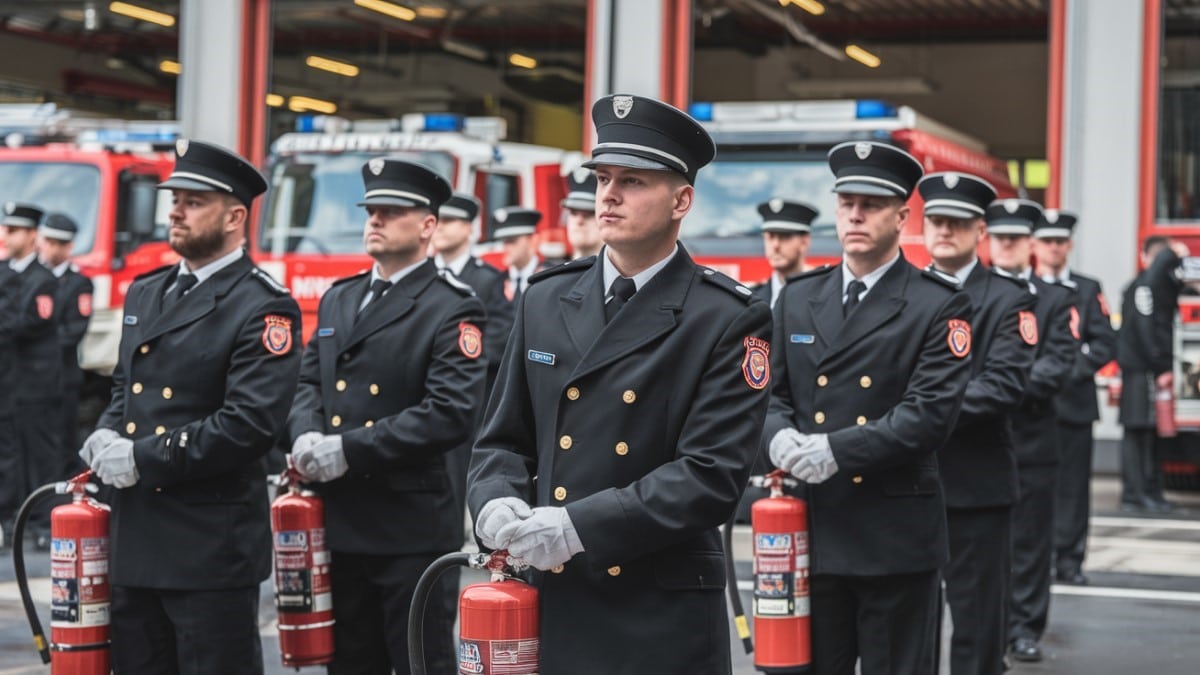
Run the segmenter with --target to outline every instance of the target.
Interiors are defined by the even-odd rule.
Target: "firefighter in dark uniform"
[[[571,259],[579,259],[597,255],[603,245],[596,219],[595,205],[597,185],[594,173],[586,167],[578,167],[565,177],[567,195],[559,204],[563,210],[568,242],[571,246]]]
[[[1024,281],[1000,274],[981,263],[976,253],[985,228],[983,215],[997,193],[989,183],[972,175],[949,172],[928,175],[917,185],[924,202],[924,239],[932,260],[931,269],[952,277],[963,286],[973,305],[970,320],[974,342],[971,373],[954,433],[937,454],[946,501],[950,557],[944,572],[947,600],[953,620],[953,635],[950,646],[950,670],[953,675],[998,675],[1005,670],[1009,562],[1011,547],[1010,514],[1017,497],[1017,472],[1009,417],[1021,401],[1035,354],[1037,341],[1034,308],[1036,300]]]
[[[58,417],[62,402],[62,375],[61,356],[58,347],[55,294],[58,286],[56,277],[37,260],[37,228],[44,215],[38,207],[10,202],[6,205],[3,223],[7,230],[6,246],[10,256],[7,264],[14,273],[20,288],[15,330],[16,356],[21,380],[15,394],[16,412],[14,423],[16,433],[10,442],[19,449],[24,474],[17,474],[22,482],[18,500],[23,500],[33,489],[57,479],[62,462],[60,456],[63,434]],[[33,513],[29,524],[39,548],[45,551],[49,543],[48,507]]]
[[[1060,450],[1055,495],[1054,572],[1058,581],[1079,586],[1088,583],[1082,569],[1086,546],[1090,508],[1093,441],[1092,425],[1099,417],[1095,373],[1116,357],[1116,334],[1110,322],[1108,307],[1098,280],[1080,274],[1068,268],[1067,257],[1072,248],[1077,218],[1074,214],[1048,208],[1034,231],[1034,250],[1037,275],[1046,283],[1056,283],[1073,293],[1072,331],[1079,345],[1070,375],[1055,400],[1058,439]]]
[[[1058,455],[1054,398],[1068,378],[1078,346],[1070,330],[1072,295],[1057,284],[1047,284],[1031,273],[1032,231],[1043,216],[1040,205],[1025,199],[1006,199],[991,203],[985,214],[992,262],[1000,272],[1027,282],[1036,299],[1033,324],[1023,315],[1020,329],[1024,335],[1035,334],[1038,344],[1022,400],[1011,416],[1018,481],[1018,500],[1012,511],[1012,547],[1008,636],[1013,659],[1036,662],[1042,658],[1038,643],[1045,629],[1050,599],[1051,556],[1053,545],[1053,507]]]
[[[863,673],[927,674],[934,670],[939,570],[948,558],[945,509],[935,453],[950,435],[970,373],[971,336],[969,299],[951,279],[912,267],[900,252],[900,234],[910,213],[906,201],[923,172],[916,159],[896,147],[874,142],[847,142],[834,147],[828,157],[835,178],[837,232],[844,251],[843,262],[792,278],[776,302],[772,367],[776,376],[764,437],[773,463],[808,484],[811,606],[814,674],[852,674],[859,657]]]
[[[673,107],[640,96],[617,95],[600,98],[591,110],[599,138],[586,165],[598,173],[597,218],[605,247],[598,257],[565,263],[534,278],[521,304],[472,460],[467,498],[481,543],[532,563],[540,590],[541,670],[545,675],[602,675],[656,673],[729,673],[731,669],[722,548],[717,527],[732,515],[747,479],[766,410],[771,326],[769,308],[730,278],[695,264],[677,240],[681,222],[693,206],[695,173],[715,156],[715,144],[696,121]]]
[[[58,282],[55,299],[58,327],[58,340],[61,357],[63,386],[60,418],[61,448],[56,474],[50,478],[56,480],[67,478],[81,468],[76,452],[80,445],[79,430],[79,398],[84,379],[79,360],[78,347],[87,331],[92,311],[93,284],[70,260],[73,242],[78,230],[74,221],[64,214],[52,213],[46,215],[39,229],[39,254],[41,262],[54,274]]]
[[[492,219],[496,226],[492,237],[503,247],[506,267],[505,297],[514,304],[527,289],[531,276],[542,269],[542,261],[536,253],[537,234],[536,229],[543,216],[538,210],[517,206],[497,208],[492,214]]]
[[[182,261],[140,276],[128,289],[112,400],[79,453],[100,480],[111,487],[110,579],[112,586],[112,663],[116,673],[263,673],[258,623],[259,584],[271,571],[271,551],[267,496],[263,459],[284,427],[299,368],[300,312],[287,291],[254,265],[243,250],[249,206],[268,187],[262,175],[244,159],[216,145],[179,139],[173,172],[159,187],[172,193],[168,242]]]
[[[450,275],[442,275],[425,253],[436,228],[438,208],[452,195],[450,185],[434,171],[416,163],[377,157],[363,166],[366,252],[376,261],[370,271],[336,282],[321,299],[315,336],[304,354],[299,388],[288,422],[293,464],[308,481],[321,484],[332,573],[335,655],[329,673],[373,673],[408,672],[407,619],[415,584],[426,567],[439,556],[462,547],[463,511],[457,511],[445,454],[471,437],[485,387],[484,307],[470,288]],[[451,630],[454,617],[445,617],[438,603],[429,603],[426,635],[431,672],[452,672],[454,662]]]
[[[18,364],[15,334],[20,313],[19,307],[20,287],[18,274],[4,262],[0,262],[0,438],[15,439],[16,394],[21,375]],[[24,488],[24,471],[20,449],[14,443],[0,443],[0,549],[9,546],[13,523],[12,519],[21,502],[21,495]],[[5,231],[6,227],[0,226],[0,232]]]
[[[1144,269],[1123,291],[1122,324],[1118,336],[1117,360],[1122,374],[1123,384],[1118,419],[1124,427],[1122,446],[1122,490],[1120,506],[1122,511],[1161,513],[1170,512],[1173,506],[1163,497],[1163,483],[1157,437],[1154,395],[1157,388],[1172,389],[1174,385],[1174,324],[1182,285],[1179,271],[1182,257],[1187,255],[1186,248],[1164,237],[1148,237],[1143,245],[1142,262]]]

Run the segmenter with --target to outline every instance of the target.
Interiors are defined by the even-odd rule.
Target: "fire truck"
[[[270,189],[252,252],[261,267],[290,289],[301,307],[306,333],[314,330],[319,299],[335,280],[369,268],[370,260],[363,251],[364,210],[356,205],[362,194],[361,168],[371,157],[386,156],[423,163],[446,177],[456,191],[474,194],[482,203],[479,237],[483,253],[492,249],[487,243],[495,226],[490,213],[503,206],[520,205],[535,208],[543,214],[540,250],[551,255],[566,254],[565,231],[560,222],[559,203],[564,196],[563,163],[572,154],[560,149],[505,141],[505,120],[445,114],[411,114],[395,120],[348,120],[320,116],[299,118],[297,131],[280,136],[272,145],[267,168]]]

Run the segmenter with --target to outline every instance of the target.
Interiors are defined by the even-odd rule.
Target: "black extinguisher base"
[[[767,675],[809,675],[811,672],[811,665],[805,665],[803,666],[771,667],[760,667],[756,666],[756,670]]]

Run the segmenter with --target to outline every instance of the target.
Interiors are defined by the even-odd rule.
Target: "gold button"
[[[164,399],[171,399],[173,396],[173,390],[169,387],[164,387],[162,391],[162,395]]]
[[[550,572],[556,574],[560,574],[564,571],[564,566],[560,564],[555,566],[550,569]]]
[[[865,425],[867,422],[867,418],[864,416],[858,416],[856,419],[856,423],[860,426]]]
[[[157,487],[153,490],[157,493],[161,493],[162,492],[162,488],[161,487]]]
[[[131,421],[132,422],[127,423],[126,428],[126,432],[131,435],[136,431],[137,427],[136,423]]]
[[[613,566],[608,568],[607,572],[610,576],[615,577],[621,574],[621,566]]]
[[[860,386],[865,389],[870,388],[872,384],[872,379],[868,376],[863,375],[860,379]]]
[[[364,427],[369,428],[373,426],[374,425],[374,421],[370,420],[368,420],[364,422]]]
[[[160,425],[155,428],[155,434],[160,436],[166,432],[166,427],[162,425]]]
[[[824,424],[826,417],[825,413],[819,411],[814,414],[814,419],[817,424]]]
[[[372,383],[369,387],[370,394],[374,396],[379,394],[380,388],[378,384]]]
[[[560,438],[559,445],[564,450],[568,450],[572,447],[573,443],[572,437],[568,435],[565,435]]]
[[[616,454],[623,456],[627,455],[629,451],[629,447],[627,443],[623,442],[616,443],[615,450]]]
[[[142,354],[147,354],[150,350],[150,346],[147,344],[145,344],[140,347],[139,352]]]
[[[340,392],[345,390],[347,386],[346,380],[339,379],[335,384],[336,390]]]
[[[342,418],[338,415],[333,415],[331,419],[331,426],[335,427],[339,427],[342,423]]]
[[[143,390],[143,386],[140,382],[136,382],[131,385],[131,390],[133,394],[140,394]]]
[[[816,382],[819,387],[825,387],[828,383],[828,377],[822,374],[818,376]]]
[[[622,395],[622,400],[627,404],[632,404],[636,401],[637,395],[633,390],[625,390]]]
[[[580,390],[576,387],[570,387],[566,393],[567,398],[572,401],[578,400],[580,396]]]
[[[852,477],[852,482],[855,484],[860,484],[864,481],[861,475],[857,475]]]
[[[562,486],[555,488],[554,494],[555,500],[562,501],[566,499],[567,493],[566,489]]]

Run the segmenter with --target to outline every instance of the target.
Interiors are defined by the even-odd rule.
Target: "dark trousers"
[[[947,599],[953,623],[953,632],[950,649],[950,672],[954,675],[999,675],[1005,671],[1004,659],[1007,647],[1007,627],[1005,619],[1009,598],[1008,579],[1011,548],[1010,526],[1012,515],[1010,507],[947,510],[950,558],[944,571]]]
[[[1124,432],[1121,449],[1122,489],[1121,501],[1127,504],[1142,505],[1147,501],[1161,501],[1163,497],[1163,481],[1161,471],[1161,462],[1158,454],[1156,429],[1150,428],[1127,428]]]
[[[334,630],[335,658],[327,671],[332,675],[387,675],[394,671],[402,675],[409,673],[409,654],[407,642],[408,615],[416,583],[422,573],[438,554],[390,556],[334,552],[331,564],[335,626]],[[434,589],[426,608],[424,633],[427,673],[455,673],[457,669],[453,640],[453,617],[445,617],[442,589]],[[452,575],[446,574],[443,583]]]
[[[856,577],[821,574],[810,577],[813,654],[812,675],[854,675],[856,659],[861,659],[861,675],[928,675],[934,672],[936,656],[935,640],[940,578],[936,569],[926,572],[870,577]]]
[[[258,624],[259,587],[222,590],[168,590],[113,586],[112,593],[111,637],[113,672],[117,675],[227,675],[262,675],[263,662]]]
[[[1018,470],[1020,497],[1012,513],[1011,601],[1009,611],[1009,639],[1028,638],[1040,641],[1047,622],[1050,599],[1050,578],[1053,543],[1054,492],[1057,470],[1054,464],[1021,466]]]
[[[11,533],[12,521],[24,498],[26,481],[22,449],[18,444],[14,422],[10,417],[0,415],[0,521],[6,534]],[[6,535],[4,542],[8,544]]]
[[[1054,535],[1055,565],[1061,577],[1067,577],[1081,570],[1085,554],[1090,510],[1093,437],[1092,425],[1068,423],[1059,420],[1057,432],[1060,448],[1054,516],[1055,530]]]
[[[61,398],[27,402],[18,402],[15,422],[17,443],[21,449],[25,473],[25,483],[22,500],[35,489],[60,479],[62,434],[60,414]],[[30,515],[30,528],[37,534],[49,534],[49,512],[53,505],[48,500]]]

